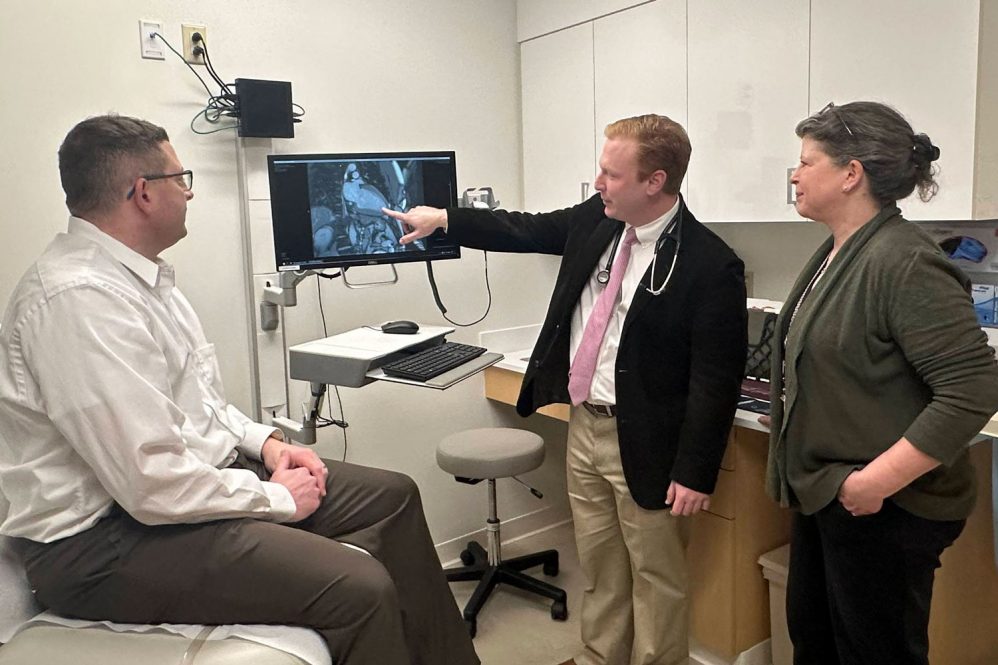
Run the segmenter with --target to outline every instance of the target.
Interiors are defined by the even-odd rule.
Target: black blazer
[[[667,288],[658,297],[646,292],[652,267],[643,276],[624,323],[616,364],[617,427],[624,474],[634,500],[645,509],[662,509],[670,480],[704,493],[712,493],[737,404],[747,353],[747,318],[743,263],[721,239],[696,220],[681,200],[681,244],[674,274]],[[516,410],[525,417],[548,403],[569,402],[568,389],[571,319],[580,295],[599,259],[623,223],[606,217],[599,195],[574,207],[542,214],[464,209],[448,209],[448,236],[465,247],[504,252],[536,252],[563,256],[547,315],[526,371]],[[677,245],[670,241],[660,247],[654,284],[662,285]]]

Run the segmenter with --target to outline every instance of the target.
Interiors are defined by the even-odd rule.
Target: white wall
[[[783,301],[807,261],[829,234],[826,226],[812,221],[802,220],[796,222],[711,223],[707,226],[733,248],[745,264],[746,272],[751,274],[752,289],[750,296],[767,299]]]
[[[163,19],[166,37],[179,49],[181,21],[206,24],[211,60],[228,82],[237,77],[291,80],[295,100],[308,111],[293,140],[273,142],[279,152],[429,149],[457,150],[459,188],[491,184],[504,204],[515,208],[521,204],[519,83],[514,0],[368,0],[362,3],[326,0],[277,1],[105,0],[95,4],[35,0],[0,0],[0,201],[4,260],[0,262],[0,304],[5,303],[19,276],[66,221],[55,156],[59,144],[70,127],[84,117],[109,111],[143,117],[166,127],[184,165],[195,171],[194,199],[189,208],[189,236],[163,257],[177,266],[180,285],[200,313],[209,338],[216,341],[229,397],[246,410],[250,403],[249,350],[233,132],[196,137],[186,126],[205,101],[204,88],[172,53],[165,61],[139,59],[138,18]],[[542,503],[512,484],[501,487],[501,513],[504,519],[548,507],[545,519],[566,514],[563,472],[564,425],[536,417],[524,425],[509,408],[485,402],[479,376],[444,392],[379,384],[342,391],[350,438],[349,460],[406,471],[418,481],[435,541],[444,542],[479,528],[484,520],[484,489],[456,484],[435,466],[434,449],[440,437],[461,428],[499,423],[536,428],[549,439],[549,462],[529,478],[547,491]],[[401,266],[401,283],[394,287],[349,292],[338,283],[322,283],[330,333],[395,317],[440,324],[421,265]],[[458,341],[475,341],[480,330],[536,323],[545,311],[556,263],[544,257],[490,256],[493,311],[484,323],[451,336]],[[467,251],[463,260],[437,263],[438,284],[452,317],[464,321],[479,317],[485,306],[481,252]],[[301,305],[287,317],[291,343],[322,334],[313,279],[300,286]],[[326,456],[340,456],[340,431],[325,430],[317,449]]]

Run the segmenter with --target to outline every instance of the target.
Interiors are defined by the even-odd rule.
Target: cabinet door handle
[[[581,201],[586,201],[589,197],[589,193],[590,183],[588,182],[581,182]]]

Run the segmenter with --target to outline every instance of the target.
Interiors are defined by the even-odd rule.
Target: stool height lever
[[[543,494],[538,490],[529,485],[516,476],[511,476],[513,479],[528,489],[535,497],[539,499],[543,499]]]

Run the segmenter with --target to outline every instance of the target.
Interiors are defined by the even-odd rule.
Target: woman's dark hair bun
[[[914,136],[913,151],[928,162],[939,160],[940,155],[940,149],[934,145],[926,134],[921,133]]]

